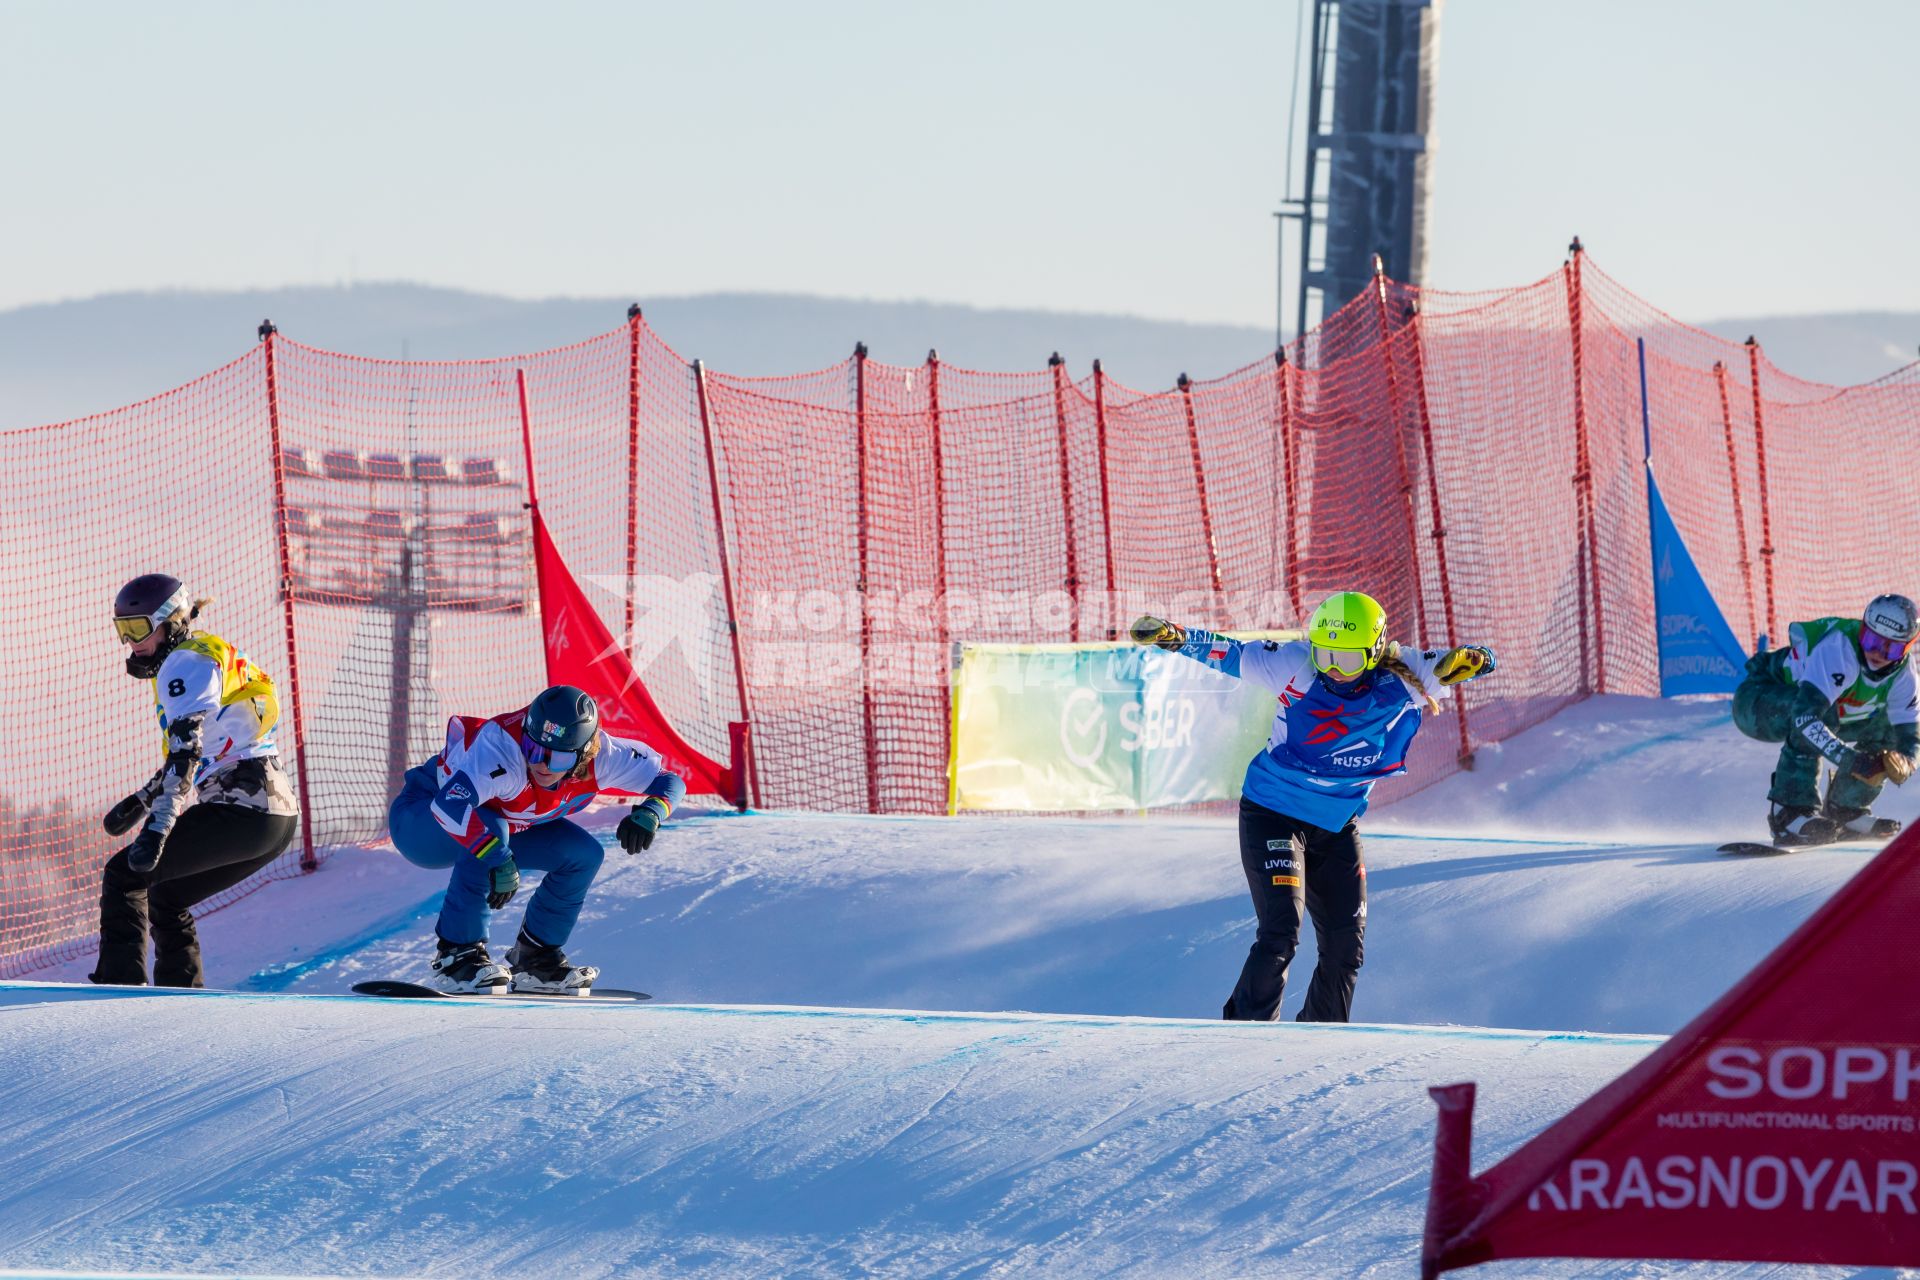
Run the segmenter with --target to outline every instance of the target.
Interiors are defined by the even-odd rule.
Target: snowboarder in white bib
[[[416,866],[452,870],[436,929],[437,953],[426,985],[450,993],[518,991],[548,994],[589,995],[599,970],[571,962],[563,952],[605,854],[599,839],[569,819],[604,792],[623,793],[640,798],[616,829],[616,840],[629,855],[647,850],[686,788],[652,747],[602,730],[596,700],[575,686],[557,685],[542,691],[526,708],[488,718],[452,716],[444,746],[434,758],[406,772],[404,789],[389,805],[389,828],[397,850]],[[528,905],[515,943],[503,964],[491,958],[485,946],[492,912],[505,907],[519,889],[522,867],[545,872]]]
[[[1828,617],[1791,624],[1787,648],[1756,653],[1733,697],[1733,718],[1740,731],[1760,741],[1783,744],[1771,779],[1769,822],[1775,844],[1788,847],[1857,838],[1888,838],[1901,828],[1897,820],[1872,815],[1871,808],[1886,781],[1902,783],[1912,776],[1920,750],[1920,696],[1908,653],[1920,629],[1913,600],[1889,593],[1871,600],[1860,619]],[[1824,799],[1819,789],[1823,766],[1832,771]]]
[[[1386,615],[1376,600],[1355,591],[1332,595],[1313,612],[1307,640],[1243,642],[1147,616],[1132,625],[1133,640],[1180,654],[1230,676],[1253,680],[1276,694],[1278,704],[1269,741],[1247,768],[1239,814],[1240,852],[1258,922],[1255,940],[1221,1016],[1230,1020],[1276,1020],[1304,915],[1313,919],[1319,956],[1298,1021],[1350,1021],[1352,998],[1362,960],[1367,911],[1364,861],[1355,823],[1379,779],[1405,772],[1406,752],[1420,726],[1424,702],[1442,688],[1493,671],[1494,653],[1480,645],[1444,650],[1391,647],[1386,639]]]

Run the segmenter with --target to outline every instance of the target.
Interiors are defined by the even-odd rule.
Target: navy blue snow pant
[[[1242,860],[1258,922],[1256,936],[1237,984],[1222,1010],[1225,1020],[1277,1020],[1288,970],[1297,949],[1303,918],[1312,917],[1319,956],[1298,1021],[1349,1022],[1358,971],[1362,965],[1367,906],[1365,870],[1359,838],[1353,822],[1334,832],[1279,813],[1243,798],[1239,810],[1239,835]]]
[[[597,838],[565,818],[549,821],[509,835],[505,817],[485,808],[477,814],[520,869],[545,872],[528,902],[523,921],[525,931],[537,941],[555,947],[565,946],[575,926],[587,892],[601,866],[606,849]],[[491,912],[487,902],[490,872],[499,859],[483,862],[455,841],[428,811],[434,792],[415,770],[407,772],[407,785],[389,806],[389,830],[396,847],[408,861],[423,868],[453,870],[437,926],[438,935],[447,942],[468,943],[487,939]]]

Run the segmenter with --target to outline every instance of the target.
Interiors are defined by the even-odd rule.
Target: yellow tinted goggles
[[[1370,654],[1364,650],[1332,648],[1315,644],[1312,648],[1312,659],[1316,669],[1323,673],[1350,679],[1362,674],[1370,667]]]
[[[136,617],[115,617],[113,621],[116,632],[121,642],[128,645],[140,643],[152,635],[154,629],[151,620],[145,616]]]

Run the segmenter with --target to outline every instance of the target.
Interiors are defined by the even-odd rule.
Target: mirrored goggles
[[[581,753],[577,751],[554,750],[532,741],[523,739],[520,747],[529,764],[538,765],[558,773],[569,773],[580,761]]]
[[[1363,674],[1369,667],[1369,653],[1364,650],[1331,648],[1315,644],[1312,648],[1312,659],[1316,669],[1325,674],[1351,679]]]
[[[1863,625],[1860,640],[1863,653],[1877,665],[1886,665],[1904,659],[1911,645],[1912,640],[1904,641],[1892,640],[1875,631],[1871,626]]]
[[[112,621],[121,643],[129,645],[140,643],[152,635],[154,629],[151,621],[147,616],[127,617],[116,617]]]

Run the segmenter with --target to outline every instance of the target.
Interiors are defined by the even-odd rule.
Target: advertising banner
[[[1747,657],[1711,593],[1665,503],[1655,476],[1645,339],[1637,339],[1640,400],[1654,587],[1660,691],[1662,697],[1705,694],[1731,694],[1743,677]]]
[[[1481,1176],[1468,1174],[1473,1084],[1432,1089],[1441,1111],[1423,1254],[1424,1276],[1502,1258],[1569,1257],[1801,1262],[1867,1267],[1920,1265],[1920,1000],[1920,949],[1911,944],[1911,922],[1920,911],[1920,829],[1909,828],[1722,998],[1632,1069]]]
[[[1661,697],[1691,694],[1731,694],[1742,678],[1747,657],[1707,587],[1667,509],[1651,471],[1648,481]]]
[[[950,777],[951,810],[1088,810],[1137,809],[1237,798],[1247,762],[1266,742],[1275,708],[1271,694],[1175,654],[1125,643],[1077,645],[964,645],[954,678],[954,751]]]

